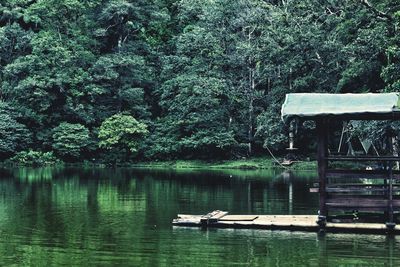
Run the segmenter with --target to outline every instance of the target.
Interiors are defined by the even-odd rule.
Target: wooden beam
[[[341,187],[339,188],[327,187],[326,192],[329,193],[343,193],[360,194],[379,193],[385,193],[387,189],[383,188],[365,188],[367,187],[361,188],[352,187],[346,188]],[[399,192],[400,192],[400,190],[396,190]]]
[[[347,186],[327,186],[326,189],[326,193],[327,193],[332,196],[332,195],[337,194],[346,193],[354,195],[370,195],[370,193],[383,193],[381,194],[375,194],[373,195],[382,196],[386,196],[387,188],[383,185],[371,185],[363,184],[365,185],[353,186],[355,185]],[[319,188],[310,188],[309,191],[311,193],[319,193]],[[393,193],[399,193],[400,191],[400,186],[395,186],[397,187],[393,187]],[[344,195],[347,196],[349,195]]]
[[[385,184],[381,183],[379,184],[361,183],[332,183],[327,187],[340,188],[349,188],[353,187],[358,188],[363,188],[367,187],[370,188],[381,188],[381,187],[385,188]],[[400,187],[400,184],[396,183],[397,184],[393,184],[394,188],[395,189]]]
[[[389,183],[387,195],[388,195],[388,220],[387,225],[393,225],[394,223],[394,217],[393,212],[394,214],[393,199],[393,163],[391,160],[389,163],[389,170],[388,168],[389,176]],[[390,136],[389,138],[389,143],[391,150],[393,147],[392,139]]]
[[[216,222],[223,217],[229,213],[225,211],[216,210],[214,211],[209,213],[201,217],[200,222],[203,224],[215,223]]]
[[[241,220],[243,215],[239,215],[239,220],[220,220],[214,223],[207,224],[206,227],[241,229],[268,229],[298,231],[320,231],[320,227],[316,222],[317,217],[314,215],[254,215],[256,218],[250,221],[245,220]],[[325,227],[325,231],[330,232],[362,233],[388,233],[388,228],[382,223],[364,223],[353,221],[338,223],[328,222]],[[200,221],[201,216],[191,215],[185,215],[187,219],[178,218],[173,220],[172,223],[174,226],[193,227],[205,227]],[[392,233],[400,234],[400,230],[395,228]],[[235,217],[235,214],[230,216]]]
[[[388,210],[388,205],[389,201],[387,199],[367,197],[353,196],[355,197],[341,197],[335,196],[337,197],[328,197],[326,204],[329,208],[335,209],[333,208],[338,208],[352,210],[364,210],[365,207],[371,210],[374,209],[377,211],[383,212]],[[400,210],[400,199],[395,199],[397,200],[392,200],[392,206],[393,210]]]
[[[372,113],[354,114],[332,115],[327,115],[327,114],[311,116],[305,116],[303,117],[298,115],[299,119],[303,121],[310,120],[318,121],[319,120],[327,119],[332,121],[333,120],[339,121],[358,120],[400,120],[400,110],[394,110],[393,112],[389,113]]]
[[[328,150],[328,124],[326,120],[316,120],[317,144],[318,144],[317,151],[318,172],[319,182],[319,225],[326,225],[326,218],[328,215],[328,211],[326,205],[326,178],[327,162],[326,158]]]
[[[328,178],[343,178],[347,179],[349,178],[370,179],[387,179],[388,174],[386,170],[327,170],[326,174]],[[400,179],[400,172],[398,171],[393,171],[393,177],[399,179]]]
[[[371,161],[376,161],[383,162],[381,161],[387,162],[400,161],[400,157],[392,156],[379,156],[381,157],[375,156],[330,156],[326,158],[329,161]]]

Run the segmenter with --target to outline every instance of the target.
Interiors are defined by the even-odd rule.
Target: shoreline
[[[1,166],[16,167],[57,167],[61,166],[80,167],[111,167],[134,168],[142,168],[147,169],[154,168],[183,169],[208,169],[215,170],[219,169],[230,170],[264,170],[271,169],[317,171],[317,165],[316,161],[302,161],[296,162],[288,166],[283,167],[275,162],[272,158],[249,158],[251,159],[227,160],[179,160],[157,161],[130,162],[126,163],[121,163],[116,165],[112,165],[101,163],[96,163],[87,161],[79,163],[69,163],[61,162],[53,164],[48,164],[38,165],[26,163],[27,164],[4,162],[0,163]]]
[[[252,158],[254,159],[232,160],[211,161],[195,160],[185,160],[163,161],[159,161],[141,162],[129,164],[125,167],[146,168],[161,168],[184,169],[221,169],[244,170],[255,170],[278,169],[317,171],[317,161],[302,161],[293,163],[292,165],[283,167],[276,163],[273,159],[269,158]]]

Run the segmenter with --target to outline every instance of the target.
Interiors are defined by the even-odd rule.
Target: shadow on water
[[[372,264],[376,266],[394,266],[399,265],[398,238],[387,236],[326,234],[274,231],[215,229],[204,231],[199,229],[173,228],[170,223],[177,213],[202,214],[215,209],[226,210],[233,214],[315,214],[318,206],[317,195],[309,193],[309,188],[316,179],[316,173],[281,173],[277,171],[201,170],[155,170],[114,168],[2,168],[0,175],[0,265],[61,265],[66,264],[76,266],[86,265],[163,266],[180,265],[191,266],[274,265],[305,266],[363,266]]]

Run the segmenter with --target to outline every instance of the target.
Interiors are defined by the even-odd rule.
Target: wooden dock
[[[396,234],[400,234],[400,229],[390,229],[385,224],[381,223],[337,222],[338,223],[328,222],[322,226],[317,223],[319,217],[315,215],[230,215],[226,212],[217,210],[205,215],[192,215],[178,214],[177,219],[174,219],[172,223],[175,226],[198,227],[230,228],[245,229],[264,229],[279,230],[302,231],[308,231],[345,232],[355,233]]]

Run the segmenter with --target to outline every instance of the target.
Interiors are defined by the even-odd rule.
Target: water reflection
[[[207,231],[197,229],[172,228],[171,222],[177,213],[201,214],[216,209],[227,210],[234,214],[316,214],[318,200],[317,195],[309,193],[308,189],[315,180],[315,173],[282,173],[271,171],[259,171],[149,170],[78,168],[48,168],[36,169],[24,168],[8,169],[2,168],[0,172],[0,265],[82,265],[167,266],[177,265],[192,266],[202,265],[229,266],[240,264],[251,265],[289,265],[304,266],[347,265],[364,266],[370,263],[377,265],[393,266],[399,264],[398,251],[399,244],[397,239],[384,236],[340,235],[335,234],[323,236],[313,233],[273,231],[216,229]]]

